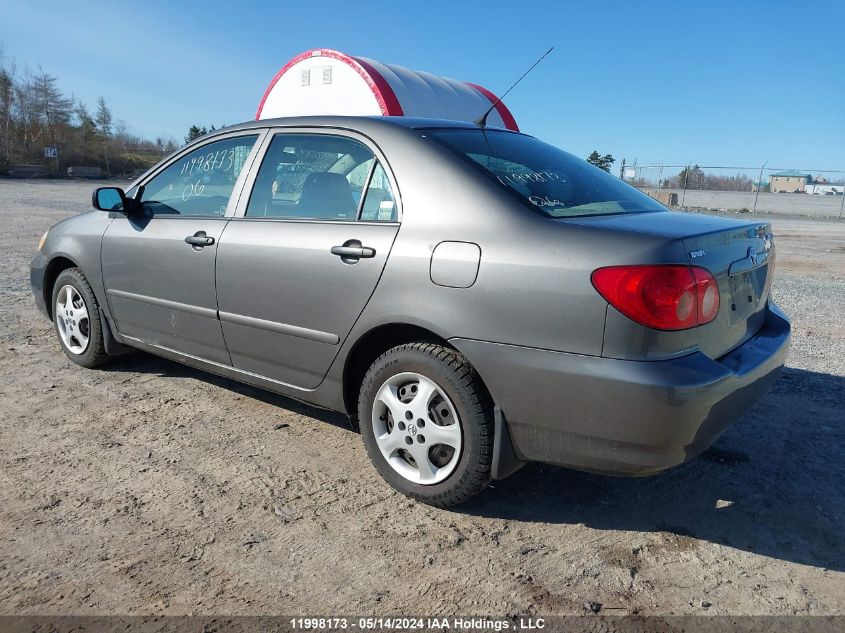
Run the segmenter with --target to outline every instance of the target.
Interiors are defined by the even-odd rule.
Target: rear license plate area
[[[730,275],[731,301],[730,310],[731,322],[746,321],[750,316],[756,312],[767,297],[767,273],[768,265],[766,264],[753,269]]]

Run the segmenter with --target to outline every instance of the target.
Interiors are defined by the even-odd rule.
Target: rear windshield
[[[532,137],[514,133],[489,130],[425,130],[424,135],[433,137],[478,165],[497,183],[511,192],[532,209],[552,218],[561,218],[578,216],[665,211],[664,207],[651,198],[606,172],[572,155]]]

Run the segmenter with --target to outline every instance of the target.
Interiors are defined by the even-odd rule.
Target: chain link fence
[[[716,211],[730,211],[742,213],[771,213],[843,218],[845,214],[845,171],[757,167],[702,166],[693,163],[686,165],[642,164],[626,164],[623,160],[619,173],[620,178],[671,208],[687,210]]]

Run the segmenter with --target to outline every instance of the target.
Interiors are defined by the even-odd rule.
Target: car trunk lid
[[[699,344],[701,351],[714,358],[722,356],[747,340],[761,328],[765,319],[765,309],[770,289],[774,254],[771,227],[768,223],[752,223],[715,232],[685,237],[683,242],[691,264],[705,268],[713,274],[719,286],[720,294],[720,310],[715,320],[699,328]]]
[[[705,268],[715,277],[719,288],[720,308],[715,320],[696,328],[699,349],[712,358],[718,358],[734,349],[756,333],[763,326],[774,264],[774,249],[770,223],[666,211],[653,213],[639,213],[573,218],[562,221],[613,230],[663,236],[674,242],[679,240],[683,245],[688,264]]]

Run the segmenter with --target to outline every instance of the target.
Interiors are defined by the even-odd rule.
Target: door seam
[[[215,311],[224,345],[229,361],[230,366],[234,368],[234,364],[226,338],[225,331],[223,327],[223,322],[220,316],[218,288],[218,282],[217,263],[219,255],[219,249],[229,223],[232,221],[229,217],[223,227],[218,238],[214,256],[214,284],[215,306]]]

